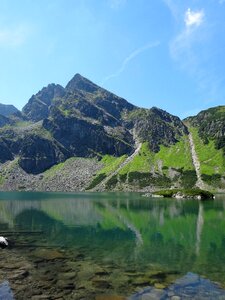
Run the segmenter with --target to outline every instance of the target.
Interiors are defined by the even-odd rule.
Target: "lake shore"
[[[151,193],[153,194],[147,193],[142,196],[149,197],[161,197],[168,198],[185,199],[189,199],[204,200],[208,199],[210,200],[215,198],[215,195],[212,193],[208,191],[199,189],[190,189],[186,190],[174,189],[171,189],[167,190],[162,190]]]

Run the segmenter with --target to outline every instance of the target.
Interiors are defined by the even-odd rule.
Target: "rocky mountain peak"
[[[72,92],[77,91],[75,90],[80,90],[86,92],[92,93],[96,92],[99,88],[98,86],[89,80],[79,74],[76,74],[68,83],[66,86],[66,90]]]

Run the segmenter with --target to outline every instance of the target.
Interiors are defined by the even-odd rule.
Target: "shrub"
[[[195,184],[197,180],[197,176],[195,171],[193,170],[185,170],[187,171],[182,171],[181,179],[181,183],[184,188],[192,188]]]
[[[107,189],[111,189],[115,187],[118,181],[117,176],[118,175],[113,175],[106,183],[106,187]]]
[[[104,173],[100,173],[100,174],[96,176],[90,184],[87,189],[88,189],[88,190],[93,188],[99,184],[100,182],[106,178],[106,174]]]

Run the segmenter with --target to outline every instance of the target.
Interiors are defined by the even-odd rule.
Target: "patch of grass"
[[[0,174],[0,185],[3,185],[5,181],[5,177],[4,176]]]
[[[60,163],[51,167],[51,168],[45,171],[44,174],[45,179],[52,177],[59,171],[64,167],[65,163],[66,162],[61,162],[63,163]]]
[[[127,112],[122,114],[122,118],[128,121],[132,121],[138,118],[139,119],[143,119],[147,117],[149,112],[149,110],[142,108],[137,108],[139,109],[132,110],[132,111],[127,113]]]
[[[160,146],[160,150],[155,156],[155,164],[157,168],[157,161],[162,161],[163,166],[161,167],[165,170],[166,166],[167,168],[171,167],[175,169],[179,169],[183,168],[183,170],[192,170],[194,169],[191,156],[189,141],[187,136],[183,136],[180,141],[170,147]]]
[[[120,164],[124,162],[127,157],[127,155],[124,155],[120,157],[116,157],[109,155],[105,155],[101,160],[101,161],[104,165],[104,166],[98,173],[98,174],[105,173],[107,175],[108,175],[116,170],[120,165]]]
[[[101,161],[103,164],[104,165],[102,169],[98,171],[98,172],[90,184],[87,189],[89,190],[95,187],[103,180],[109,175],[114,172],[127,157],[127,155],[124,155],[120,157],[115,157],[110,155],[106,155],[102,157]],[[113,176],[106,184],[107,187],[109,187],[113,184]]]
[[[40,136],[49,140],[52,140],[53,138],[50,131],[46,130],[44,127],[40,126],[35,126],[37,127],[32,128],[30,132],[33,134]]]
[[[50,178],[55,176],[57,172],[62,172],[65,166],[65,170],[68,164],[69,165],[78,158],[76,157],[72,157],[70,158],[69,158],[65,161],[55,165],[48,169],[44,172],[44,177],[46,178]]]
[[[134,159],[123,168],[121,169],[119,173],[122,174],[126,174],[130,172],[150,172],[151,166],[153,165],[154,159],[154,153],[149,149],[148,144],[146,141],[145,143],[143,143],[141,148],[139,154],[134,157]]]
[[[26,127],[33,124],[31,121],[20,121],[16,122],[13,126],[18,127],[22,127],[20,128],[25,127]]]
[[[195,144],[195,149],[201,164],[200,169],[201,173],[204,174],[208,175],[219,174],[224,174],[225,172],[225,160],[224,156],[223,151],[222,149],[219,150],[215,148],[215,143],[213,140],[209,140],[208,144],[204,144],[203,140],[200,137],[198,133],[198,129],[193,127],[189,129],[192,133],[194,142]]]

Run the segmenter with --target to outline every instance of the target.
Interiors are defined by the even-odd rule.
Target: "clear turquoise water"
[[[86,193],[74,194],[52,193],[6,193],[0,192],[0,233],[11,234],[15,233],[13,237],[15,241],[15,250],[22,243],[33,249],[42,247],[49,247],[53,249],[63,249],[71,256],[76,252],[83,256],[83,260],[106,267],[110,266],[110,272],[117,270],[123,281],[129,272],[140,273],[139,280],[128,279],[127,286],[130,293],[132,284],[137,288],[139,281],[141,286],[145,285],[144,279],[142,283],[140,277],[146,278],[146,272],[154,269],[163,271],[176,277],[184,275],[189,272],[195,273],[225,285],[225,195],[218,195],[214,201],[199,202],[199,201],[144,198],[134,193]],[[112,282],[112,291],[114,288],[117,294],[125,293],[126,288],[118,286],[114,287]],[[168,275],[160,279],[161,283],[168,284]],[[23,233],[18,237],[16,232],[29,232],[23,240]],[[40,234],[31,234],[37,232]]]

